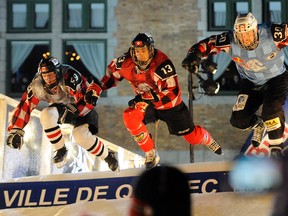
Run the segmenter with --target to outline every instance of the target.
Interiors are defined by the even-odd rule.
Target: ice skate
[[[115,152],[111,151],[113,150],[108,149],[108,153],[109,152],[107,157],[104,159],[105,161],[108,165],[109,169],[113,171],[113,172],[118,170],[119,172],[119,166],[117,158],[116,160]]]
[[[260,144],[265,130],[265,126],[262,120],[261,121],[258,125],[254,127],[253,135],[251,139],[251,142],[254,147],[258,147]]]
[[[160,157],[157,154],[156,150],[154,149],[151,150],[145,153],[145,167],[146,169],[150,169],[158,165],[159,161],[160,161]]]
[[[61,149],[56,150],[53,158],[53,163],[57,166],[55,167],[60,168],[64,166],[67,162],[66,158],[68,150],[67,149],[64,145]]]
[[[211,141],[210,144],[206,144],[205,146],[210,150],[219,155],[222,155],[222,150],[220,145],[217,141],[212,138],[211,137]]]

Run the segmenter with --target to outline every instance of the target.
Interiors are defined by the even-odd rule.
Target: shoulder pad
[[[167,59],[163,62],[157,67],[155,72],[161,80],[164,80],[172,76],[175,76],[176,75],[176,71],[174,66],[172,62],[170,61],[172,60]]]
[[[81,83],[82,81],[82,79],[80,73],[70,68],[70,69],[67,70],[64,76],[65,84],[66,85],[73,89],[74,90],[76,90],[77,85]]]
[[[229,32],[223,32],[222,34],[218,35],[216,35],[216,37],[215,46],[218,47],[226,46],[230,44],[230,37]]]
[[[121,68],[123,63],[127,57],[128,55],[128,53],[126,53],[116,59],[116,69],[120,69]]]
[[[273,40],[277,42],[280,42],[286,39],[287,36],[286,36],[285,32],[286,28],[286,24],[283,23],[283,24],[272,23],[271,25],[271,29]]]

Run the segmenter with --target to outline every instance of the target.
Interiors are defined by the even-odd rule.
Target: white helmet
[[[253,14],[251,12],[247,13],[238,15],[235,21],[234,26],[234,35],[235,43],[242,47],[243,49],[250,50],[254,50],[258,45],[258,34],[257,21]],[[253,30],[254,34],[254,42],[250,43],[252,44],[246,45],[242,44],[239,40],[239,33],[248,32]]]

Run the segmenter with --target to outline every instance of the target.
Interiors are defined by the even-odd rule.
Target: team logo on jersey
[[[136,93],[141,94],[148,92],[153,88],[147,83],[141,83],[137,86]]]
[[[264,123],[267,129],[267,131],[272,131],[277,129],[281,127],[281,124],[280,119],[281,118],[277,117],[276,118],[265,121]]]
[[[270,53],[268,57],[265,59],[268,60],[273,59],[277,54],[276,50],[275,52]]]

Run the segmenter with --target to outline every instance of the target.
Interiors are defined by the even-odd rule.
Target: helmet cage
[[[61,77],[61,72],[60,67],[61,65],[57,58],[53,57],[47,57],[49,58],[42,59],[39,64],[38,67],[38,74],[39,72],[43,83],[44,85],[45,83],[45,87],[49,89],[52,89],[59,84],[59,81]],[[54,72],[56,76],[56,82],[53,83],[48,85],[43,78],[42,74],[49,73],[51,72]]]
[[[253,14],[249,12],[250,13],[245,14],[241,14],[237,16],[237,17],[234,24],[234,37],[235,43],[239,45],[242,48],[248,50],[253,50],[258,46],[259,38],[257,25],[258,25],[257,21]],[[241,33],[250,32],[248,31],[253,31],[254,37],[254,38],[253,42],[248,45],[243,44],[240,40],[239,38]]]
[[[154,54],[154,41],[151,35],[147,33],[139,33],[133,40],[131,43],[130,54],[134,63],[140,67],[140,69],[146,69],[147,67],[151,62],[153,58]],[[141,61],[137,59],[135,52],[135,48],[140,48],[143,47],[148,47],[149,57],[147,61]]]

